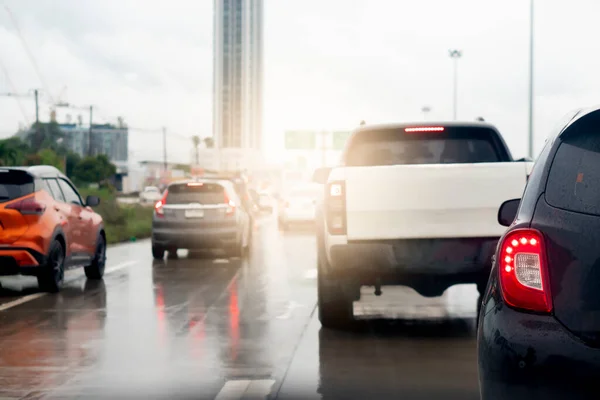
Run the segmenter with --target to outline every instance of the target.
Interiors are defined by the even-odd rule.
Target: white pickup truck
[[[313,181],[326,185],[316,211],[318,258],[318,300],[320,321],[324,327],[345,328],[353,319],[353,301],[360,299],[360,286],[375,286],[375,295],[381,295],[381,285],[407,285],[426,297],[439,296],[450,286],[463,283],[475,283],[481,293],[486,286],[497,241],[505,229],[497,220],[498,209],[504,201],[521,197],[533,163],[525,160],[514,161],[497,128],[485,123],[442,123],[428,124],[362,126],[354,132],[346,144],[340,166],[315,170]]]

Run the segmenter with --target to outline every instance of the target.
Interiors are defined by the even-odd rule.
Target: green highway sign
[[[290,150],[312,150],[316,149],[316,139],[317,133],[313,131],[285,131],[285,149]]]
[[[333,132],[333,149],[337,150],[341,150],[344,148],[345,144],[349,137],[350,137],[351,133],[350,131],[335,131],[337,132]]]

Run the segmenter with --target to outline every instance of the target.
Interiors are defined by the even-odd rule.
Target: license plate
[[[204,211],[202,210],[186,210],[185,213],[186,218],[202,218],[204,215]]]

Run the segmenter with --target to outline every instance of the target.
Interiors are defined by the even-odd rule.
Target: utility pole
[[[533,84],[534,76],[533,78],[534,70],[534,0],[530,0],[530,43],[529,66],[529,110],[528,133],[528,154],[531,159],[533,159],[533,95],[534,82]]]
[[[35,89],[34,91],[35,103],[35,107],[36,123],[36,127],[39,123],[39,111],[38,94],[39,94],[38,89]]]
[[[453,59],[454,65],[453,89],[454,93],[453,98],[454,96],[453,103],[453,118],[456,122],[457,118],[457,82],[458,78],[457,73],[457,65],[458,59],[462,57],[462,51],[457,49],[453,49],[448,51],[451,59]]]
[[[163,156],[164,168],[165,176],[166,178],[167,168],[168,170],[167,161],[167,148],[166,127],[164,127],[162,128],[163,138]]]
[[[88,144],[88,156],[92,156],[92,138],[93,132],[92,128],[93,120],[93,107],[91,104],[89,107],[89,125]]]

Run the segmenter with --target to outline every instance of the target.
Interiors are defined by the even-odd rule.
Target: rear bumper
[[[311,222],[315,221],[315,209],[309,209],[305,210],[301,209],[297,210],[293,209],[283,209],[280,214],[280,219],[285,222]]]
[[[417,288],[424,285],[439,285],[442,291],[452,285],[462,283],[487,283],[491,266],[491,259],[497,244],[497,238],[465,238],[461,239],[419,239],[372,241],[350,241],[345,244],[332,244],[328,252],[329,269],[328,273],[341,278],[351,277],[363,284],[373,284],[378,281],[384,284],[396,285],[403,284]]]
[[[479,376],[482,399],[487,400],[494,399],[570,399],[597,398],[598,377],[600,373],[600,349],[589,347],[573,335],[551,315],[536,315],[517,311],[500,303],[481,318],[478,334],[478,354]]]
[[[45,256],[37,251],[29,248],[21,247],[9,247],[0,246],[0,276],[19,275],[34,275],[36,270],[41,266],[45,264]]]
[[[215,228],[190,229],[162,228],[154,228],[152,234],[152,244],[167,247],[174,247],[188,249],[200,249],[225,248],[235,245],[238,241],[238,232],[237,228],[228,227],[224,228]]]

